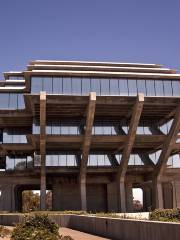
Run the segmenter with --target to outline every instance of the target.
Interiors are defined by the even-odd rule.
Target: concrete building
[[[0,184],[0,210],[14,211],[21,210],[22,204],[22,191],[30,189],[41,189],[41,210],[46,209],[45,197],[47,188],[52,190],[53,198],[52,202],[53,210],[75,210],[129,212],[133,211],[132,205],[133,201],[132,188],[141,188],[143,192],[143,207],[145,211],[151,208],[165,208],[180,207],[180,85],[180,75],[173,70],[154,64],[63,61],[38,61],[31,61],[24,72],[4,72],[5,80],[0,82]]]

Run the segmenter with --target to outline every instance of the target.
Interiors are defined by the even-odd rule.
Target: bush
[[[11,233],[11,231],[7,228],[3,226],[0,226],[0,237],[3,238],[10,235]]]
[[[15,228],[12,233],[11,239],[14,240],[54,240],[65,239],[69,240],[73,238],[67,238],[60,236],[58,230],[60,229],[59,228],[55,223],[50,220],[49,219],[47,215],[43,215],[39,214],[38,216],[37,214],[33,216],[25,216],[23,223],[18,224]]]
[[[150,220],[158,221],[179,222],[180,220],[180,209],[157,209],[150,213],[150,217],[149,215]]]

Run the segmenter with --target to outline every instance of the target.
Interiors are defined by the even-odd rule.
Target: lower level
[[[117,183],[113,180],[112,175],[107,175],[93,174],[87,176],[86,192],[87,206],[87,210],[93,212],[119,212],[118,205]],[[40,178],[38,175],[22,174],[10,174],[8,175],[0,176],[0,190],[1,194],[0,199],[0,211],[22,211],[22,192],[25,190],[40,190]],[[78,182],[78,176],[68,175],[70,174],[58,175],[47,175],[47,188],[52,191],[52,210],[81,210],[80,190]],[[126,208],[127,212],[133,212],[133,199],[132,188],[141,188],[143,192],[143,211],[150,211],[153,207],[153,186],[151,181],[144,182],[142,176],[133,174],[126,177],[125,186],[125,190]],[[163,204],[164,208],[173,208],[180,207],[180,177],[178,180],[178,174],[174,175],[165,176],[165,177],[162,183],[163,197]]]

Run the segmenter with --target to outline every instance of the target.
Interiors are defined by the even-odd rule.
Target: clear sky
[[[180,68],[180,0],[0,0],[0,72],[12,70],[19,70],[24,69],[29,60],[42,59],[83,60],[115,61],[128,62],[161,63],[168,67]]]

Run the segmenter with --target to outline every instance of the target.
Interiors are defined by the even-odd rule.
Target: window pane
[[[101,95],[109,95],[110,91],[110,80],[108,79],[100,79],[101,89]]]
[[[135,165],[135,161],[134,154],[131,154],[129,160],[128,165]]]
[[[82,94],[87,95],[89,95],[90,91],[90,79],[88,78],[82,78]]]
[[[164,95],[163,82],[162,80],[156,80],[155,82],[155,86],[156,96],[163,96]]]
[[[171,81],[163,81],[164,85],[164,95],[167,96],[172,96],[172,88]]]
[[[81,95],[81,78],[72,78],[72,94],[76,94]]]
[[[14,163],[14,158],[9,158],[11,157],[6,156],[6,170],[13,170],[14,169],[15,161]]]
[[[146,91],[145,80],[137,80],[137,85],[138,93],[144,93],[142,94],[146,95]]]
[[[180,81],[172,81],[173,97],[174,96],[179,96],[180,94]]]
[[[119,79],[119,85],[120,91],[120,95],[127,96],[128,96],[128,86],[127,79]]]
[[[111,79],[110,82],[110,94],[113,95],[119,95],[119,84],[117,79]]]
[[[26,167],[26,158],[15,158],[15,169],[18,170],[24,170]]]
[[[43,91],[46,91],[48,93],[52,93],[52,77],[44,77],[43,80]]]
[[[58,94],[62,94],[62,77],[54,77],[53,80],[53,93]]]
[[[147,96],[155,96],[155,89],[154,80],[146,80],[146,88]]]
[[[92,92],[96,92],[97,95],[100,95],[100,79],[91,79],[91,90]]]
[[[12,80],[23,80],[24,78],[24,76],[9,76],[9,78],[7,79]]]
[[[104,155],[97,155],[98,161],[98,166],[104,166]]]
[[[23,94],[18,94],[18,109],[24,109],[25,107],[24,98]]]
[[[173,158],[173,167],[178,168],[180,167],[180,155],[178,154],[172,156]]]
[[[75,166],[75,156],[73,155],[67,155],[67,166]]]
[[[34,93],[39,93],[42,89],[42,78],[40,77],[31,77],[31,92]]]
[[[67,165],[66,156],[67,155],[59,155],[59,165],[62,166],[66,166]]]
[[[112,127],[110,126],[103,126],[103,134],[107,135],[111,135],[112,133]]]
[[[135,95],[137,95],[137,89],[136,80],[128,80],[128,84],[129,94],[130,96]]]
[[[8,109],[9,103],[9,94],[4,93],[0,93],[0,108],[3,109]]]
[[[46,129],[46,134],[52,134],[52,129],[51,122],[47,122]]]
[[[9,109],[17,109],[18,108],[18,104],[17,97],[19,95],[11,93],[9,95]]]
[[[63,78],[63,94],[71,94],[72,92],[72,88],[71,83],[72,85],[71,81],[72,83],[71,78]]]
[[[64,135],[69,134],[69,130],[68,126],[64,125],[61,125],[61,134],[66,134]]]
[[[60,134],[60,122],[56,121],[58,122],[53,122],[52,125],[52,134]]]

